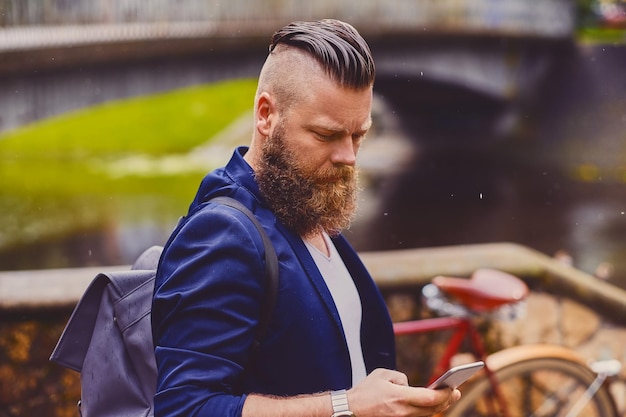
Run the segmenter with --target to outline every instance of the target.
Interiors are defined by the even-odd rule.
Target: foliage
[[[579,30],[576,37],[581,41],[585,43],[608,44],[621,44],[626,43],[626,29],[612,28],[601,28],[587,27]]]
[[[626,43],[626,1],[622,0],[576,0],[576,18],[577,36],[578,40],[587,43],[616,44],[621,44]],[[607,14],[607,10],[613,12]]]

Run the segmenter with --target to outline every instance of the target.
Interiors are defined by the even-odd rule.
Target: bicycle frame
[[[507,410],[506,402],[501,394],[494,372],[490,369],[486,361],[487,355],[481,336],[469,317],[438,317],[394,323],[394,333],[396,336],[418,334],[444,330],[452,330],[454,331],[444,352],[434,368],[429,378],[429,384],[451,367],[451,362],[454,355],[460,352],[461,345],[464,340],[469,339],[473,352],[477,359],[483,360],[485,363],[484,371],[490,383],[492,390],[500,408],[503,412],[503,417],[508,417],[509,413]]]
[[[425,333],[446,330],[455,330],[442,356],[433,370],[428,383],[432,383],[437,377],[445,372],[451,365],[451,361],[455,354],[459,352],[462,343],[465,339],[469,331],[470,340],[478,358],[484,361],[485,353],[482,342],[475,327],[466,318],[450,317],[441,317],[416,320],[404,322],[394,323],[394,332],[396,336]]]
[[[468,341],[470,350],[477,360],[482,360],[485,364],[483,370],[467,383],[466,393],[472,401],[483,397],[482,406],[489,415],[511,417],[516,405],[508,404],[505,393],[507,380],[521,369],[537,369],[537,363],[542,371],[547,361],[553,369],[588,385],[585,392],[568,412],[567,416],[575,416],[598,392],[608,376],[616,375],[621,367],[619,361],[601,361],[590,367],[588,361],[576,352],[565,347],[547,344],[536,344],[513,346],[488,355],[482,337],[473,319],[483,315],[502,314],[509,318],[517,318],[523,311],[523,300],[529,291],[524,283],[514,276],[496,270],[482,269],[474,272],[470,279],[438,276],[421,290],[428,309],[440,313],[439,317],[420,319],[394,323],[394,335],[398,336],[415,335],[441,331],[452,331],[446,347],[429,375],[428,385],[449,369],[456,354],[467,352],[462,347],[463,341]],[[617,416],[614,399],[604,388],[595,405],[601,411],[600,416]],[[451,415],[460,415],[452,408]],[[460,412],[467,410],[466,406],[459,408]],[[500,384],[501,375],[506,385]],[[506,372],[513,369],[513,374]]]

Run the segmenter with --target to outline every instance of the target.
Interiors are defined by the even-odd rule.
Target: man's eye
[[[359,133],[357,134],[353,134],[352,136],[353,142],[357,142],[358,143],[362,142],[365,138],[365,134],[363,133]]]
[[[318,137],[324,140],[332,140],[334,136],[333,134],[326,134],[318,132],[316,133]]]

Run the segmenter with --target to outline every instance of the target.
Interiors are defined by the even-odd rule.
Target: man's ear
[[[276,108],[271,95],[267,92],[262,92],[257,99],[255,116],[256,120],[256,128],[259,134],[264,137],[269,137],[276,115]]]

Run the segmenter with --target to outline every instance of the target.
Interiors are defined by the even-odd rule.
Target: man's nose
[[[351,136],[348,135],[340,140],[336,141],[332,156],[331,157],[331,162],[334,164],[339,164],[348,165],[352,166],[356,164],[356,158],[358,151],[358,143],[355,143]]]

